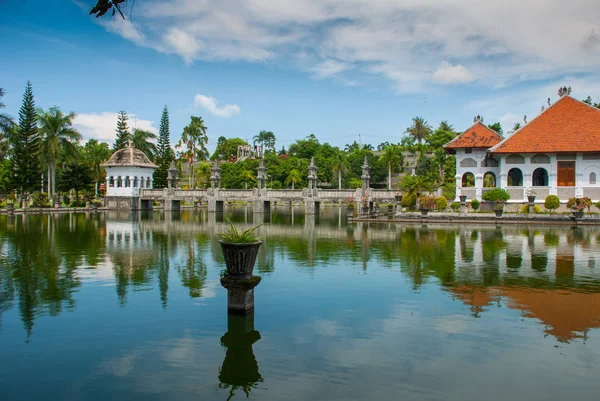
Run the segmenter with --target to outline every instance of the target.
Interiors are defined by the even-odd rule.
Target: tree
[[[19,122],[17,131],[12,139],[13,153],[13,160],[15,171],[15,182],[17,187],[22,193],[38,188],[40,181],[40,171],[39,160],[40,140],[37,123],[38,120],[36,111],[31,82],[28,80],[23,98],[23,102],[19,112]]]
[[[157,136],[152,132],[140,129],[134,128],[131,138],[132,145],[146,154],[150,160],[154,160],[156,156],[157,152],[157,146],[151,141],[156,140]]]
[[[157,144],[155,163],[158,167],[153,174],[154,184],[154,188],[163,188],[167,187],[168,170],[171,163],[174,159],[174,155],[170,143],[170,126],[168,110],[166,104],[162,113]]]
[[[405,132],[415,141],[420,145],[431,133],[431,127],[424,118],[420,117],[415,117],[412,119],[413,123],[412,126],[408,127]]]
[[[125,17],[121,10],[120,5],[127,0],[97,0],[96,4],[90,11],[90,15],[95,14],[97,18],[103,16],[108,12],[112,10],[113,17],[117,11],[118,11],[122,18],[125,19]]]
[[[237,152],[238,146],[249,145],[246,141],[240,138],[227,138],[223,136],[218,138],[217,145],[215,151],[211,157],[211,160],[223,160],[227,161],[237,156]]]
[[[275,143],[276,139],[274,134],[271,132],[262,130],[257,135],[253,137],[253,144],[255,145],[258,143],[260,143],[263,149],[263,151],[275,152]]]
[[[349,164],[347,159],[344,153],[340,151],[338,151],[335,157],[334,162],[332,168],[332,172],[335,176],[336,173],[338,177],[338,189],[341,189],[342,185],[342,174],[348,173],[349,169]]]
[[[59,188],[64,191],[74,190],[76,195],[75,200],[77,206],[79,203],[79,190],[86,190],[90,188],[93,181],[91,170],[85,163],[77,162],[72,162],[67,165],[61,175],[59,183]]]
[[[294,144],[290,145],[288,153],[297,157],[305,159],[309,159],[315,155],[320,145],[318,140],[314,134],[310,134],[306,139],[297,140]]]
[[[395,145],[391,145],[384,148],[380,157],[380,160],[387,165],[388,173],[388,189],[391,190],[392,186],[392,182],[391,178],[392,168],[402,164],[402,154],[399,148]]]
[[[496,131],[498,134],[503,135],[503,131],[500,122],[497,122],[495,123],[487,126],[494,131]]]
[[[207,128],[204,124],[203,117],[191,116],[191,121],[189,125],[184,128],[181,138],[175,148],[185,148],[180,154],[180,157],[187,159],[191,173],[190,180],[190,187],[193,187],[194,179],[194,174],[193,163],[197,160],[204,160],[208,158],[208,152],[206,148],[206,145],[208,141],[207,132]]]
[[[131,134],[129,133],[128,122],[128,114],[122,110],[118,112],[117,128],[115,130],[117,134],[115,142],[113,148],[114,151],[125,148],[128,142],[131,138]]]
[[[83,150],[85,160],[91,169],[92,178],[95,184],[95,197],[98,198],[98,186],[99,182],[104,181],[104,171],[101,165],[103,163],[110,157],[111,153],[107,143],[100,143],[94,139],[90,139],[86,144]]]
[[[292,188],[292,190],[295,189],[295,184],[302,179],[300,172],[296,169],[292,169],[294,170],[291,170],[288,176],[286,177],[285,182],[286,186],[291,184]]]
[[[423,192],[427,191],[431,191],[433,188],[433,184],[424,177],[420,176],[406,175],[402,180],[400,184],[400,189],[405,192],[412,193],[419,195]]]
[[[7,131],[13,126],[14,126],[14,122],[12,118],[12,117],[7,114],[3,113],[0,113],[0,135],[4,134]],[[0,109],[5,108],[4,104],[1,100],[5,93],[3,88],[0,88]]]
[[[48,196],[52,200],[56,192],[56,165],[61,151],[68,155],[73,154],[77,152],[77,144],[81,137],[80,133],[71,125],[76,115],[73,111],[65,115],[56,105],[47,111],[38,108],[39,133],[41,138],[40,147],[40,152],[41,160],[47,164],[48,178]]]
[[[445,144],[452,140],[456,135],[452,126],[446,121],[441,121],[439,127],[432,133],[426,138],[426,142],[434,149],[441,148]]]

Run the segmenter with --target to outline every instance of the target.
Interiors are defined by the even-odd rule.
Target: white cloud
[[[102,25],[109,31],[117,34],[128,40],[132,41],[138,45],[145,45],[145,38],[139,29],[139,27],[135,25],[128,19],[116,18],[111,19],[107,19],[102,21]]]
[[[456,65],[452,65],[444,61],[437,70],[433,74],[433,82],[439,83],[445,85],[450,85],[466,83],[474,81],[475,79],[474,75],[466,68],[460,64]]]
[[[104,26],[139,45],[155,48],[160,52],[180,55],[187,64],[199,59],[278,63],[305,70],[316,78],[333,77],[344,71],[353,76],[345,78],[361,83],[374,75],[390,79],[398,91],[425,91],[432,85],[458,84],[477,80],[478,84],[493,88],[509,86],[523,81],[561,78],[568,74],[595,73],[600,59],[600,11],[594,0],[579,0],[576,8],[567,2],[507,0],[493,3],[471,0],[455,0],[443,2],[436,0],[306,0],[224,0],[217,2],[205,0],[171,0],[136,4],[136,25],[115,20]],[[299,53],[311,56],[297,63]]]
[[[96,139],[103,142],[112,142],[116,139],[116,134],[115,130],[116,126],[118,113],[112,112],[103,112],[101,113],[86,113],[78,114],[74,120],[74,125],[82,135],[85,140],[92,139]],[[130,129],[135,128],[146,130],[156,133],[158,132],[154,126],[152,121],[137,118],[134,114],[129,114],[129,125]]]
[[[228,104],[222,107],[217,107],[217,99],[205,95],[197,94],[194,99],[194,107],[201,107],[209,111],[213,115],[219,117],[223,117],[228,118],[240,113],[240,107],[235,104]]]

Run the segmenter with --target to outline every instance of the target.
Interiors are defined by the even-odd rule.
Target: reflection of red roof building
[[[444,146],[448,153],[455,153],[455,149],[466,148],[482,148],[486,149],[498,144],[501,140],[501,136],[495,131],[487,127],[481,122],[477,122],[476,124],[466,130],[461,134],[446,144]]]
[[[569,152],[600,152],[600,109],[579,101],[568,96],[564,96],[538,116],[501,143],[490,150],[493,154],[509,153],[546,153]]]
[[[470,307],[475,314],[485,311],[485,307],[503,298],[505,303],[509,308],[521,310],[526,317],[537,319],[546,326],[545,332],[554,336],[560,341],[567,341],[577,338],[583,338],[588,330],[600,327],[600,294],[594,293],[575,292],[556,290],[539,290],[527,288],[495,287],[473,287],[462,285],[447,289],[454,296]]]

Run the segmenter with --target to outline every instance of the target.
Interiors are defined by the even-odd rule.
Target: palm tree
[[[263,147],[263,153],[267,148],[270,151],[275,152],[275,136],[272,132],[263,130],[253,137],[253,144],[255,145],[260,142],[262,149]]]
[[[292,185],[292,190],[295,189],[295,183],[301,180],[301,176],[300,172],[296,169],[292,169],[287,177],[286,176],[285,183],[287,185]]]
[[[430,134],[432,129],[425,119],[421,117],[415,117],[412,119],[413,123],[412,126],[408,127],[405,133],[408,133],[410,137],[420,145],[425,138]]]
[[[449,124],[447,120],[442,120],[439,125],[438,130],[440,130],[448,132],[454,132],[454,127],[450,124]]]
[[[15,124],[13,120],[9,115],[4,113],[0,113],[0,134],[1,134],[8,131]],[[4,89],[0,87],[0,100],[4,96]],[[5,108],[5,104],[0,101],[0,107],[0,109]]]
[[[388,168],[388,189],[391,190],[392,185],[391,178],[392,168],[402,163],[402,155],[400,149],[395,145],[391,145],[384,148],[380,157],[380,160],[386,164]]]
[[[346,157],[343,152],[338,152],[335,157],[335,159],[332,168],[332,173],[338,175],[338,189],[341,189],[342,181],[342,174],[346,174],[349,170],[349,165]]]
[[[146,154],[150,160],[154,160],[157,152],[157,148],[154,142],[157,138],[157,135],[149,131],[134,128],[132,136],[131,141],[134,147],[140,150]]]
[[[92,170],[92,174],[95,184],[95,197],[98,198],[98,187],[99,183],[103,178],[103,171],[101,164],[107,160],[110,156],[111,152],[107,143],[100,143],[94,139],[90,139],[86,144],[84,148],[84,158]]]
[[[208,158],[208,152],[206,148],[206,145],[208,141],[207,132],[207,128],[204,124],[203,117],[191,116],[191,121],[189,125],[184,128],[181,138],[177,145],[174,146],[177,148],[181,148],[185,146],[184,150],[180,152],[180,157],[188,159],[189,170],[191,171],[190,180],[190,188],[193,188],[194,182],[194,171],[193,164],[198,159],[204,160]]]
[[[71,125],[76,115],[73,111],[65,115],[56,105],[47,111],[40,109],[38,110],[39,130],[41,138],[41,144],[40,148],[42,160],[48,165],[48,194],[50,199],[53,199],[56,191],[56,164],[62,150],[68,155],[78,154],[77,144],[81,137],[80,133]]]

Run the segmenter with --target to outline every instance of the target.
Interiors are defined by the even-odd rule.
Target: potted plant
[[[224,257],[228,276],[234,279],[247,279],[252,277],[253,271],[259,248],[262,244],[262,241],[254,235],[254,231],[262,225],[255,226],[245,231],[240,231],[227,216],[226,221],[228,225],[224,233],[218,234],[219,238],[218,242],[220,243]]]
[[[583,217],[585,208],[591,206],[591,200],[586,197],[581,198],[570,198],[567,203],[567,207],[571,210],[574,219],[580,219]]]
[[[459,197],[460,203],[465,203],[467,198],[467,196],[465,195],[460,195]]]
[[[506,190],[499,188],[494,188],[483,194],[482,199],[487,202],[492,202],[494,205],[494,211],[497,217],[501,217],[503,213],[504,207],[506,203],[510,198],[510,194]]]
[[[422,196],[419,200],[419,205],[422,216],[426,216],[427,215],[429,210],[434,210],[436,207],[436,198],[431,196]]]
[[[531,189],[529,189],[526,194],[528,199],[528,201],[531,205],[532,204],[535,202],[536,196],[537,195],[536,192]]]
[[[502,200],[498,200],[495,202],[494,209],[494,210],[496,217],[501,217],[503,214],[504,206],[506,202],[507,201]]]
[[[10,199],[7,199],[6,202],[6,208],[9,214],[15,213],[14,212],[14,201]]]
[[[97,211],[101,204],[102,206],[102,201],[98,199],[93,199],[90,203],[92,207],[94,213],[98,212]]]

